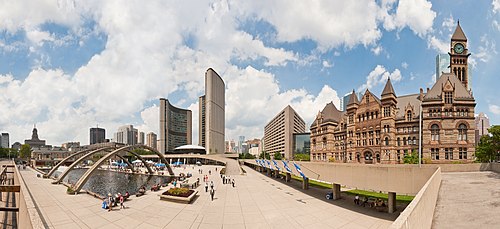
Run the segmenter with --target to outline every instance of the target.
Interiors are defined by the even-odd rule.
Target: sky
[[[159,98],[168,98],[175,106],[193,110],[193,143],[198,144],[198,97],[204,94],[204,72],[212,67],[226,83],[226,140],[237,139],[239,135],[249,139],[262,137],[264,125],[288,104],[305,120],[307,130],[318,113],[331,100],[338,108],[341,97],[353,90],[363,92],[367,89],[379,96],[386,81],[390,77],[397,95],[418,93],[420,88],[432,87],[435,75],[435,58],[437,54],[450,52],[450,39],[458,20],[468,39],[469,62],[473,94],[476,100],[476,113],[485,112],[493,125],[500,123],[500,104],[496,92],[498,86],[499,56],[495,43],[500,42],[500,0],[485,1],[367,0],[349,1],[339,0],[311,1],[277,0],[232,1],[228,0],[196,1],[184,0],[173,1],[63,0],[17,1],[0,1],[0,132],[9,132],[11,144],[31,137],[31,131],[35,123],[40,138],[47,140],[47,144],[57,145],[70,141],[89,142],[89,128],[98,126],[106,129],[107,138],[111,138],[119,126],[131,124],[144,133],[152,131],[158,134]]]

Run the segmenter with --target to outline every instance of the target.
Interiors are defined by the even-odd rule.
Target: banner
[[[269,169],[272,169],[270,161],[266,160],[267,164]]]
[[[292,173],[292,171],[289,167],[287,163],[283,160],[282,161],[286,170],[290,173]]]
[[[276,161],[274,160],[272,160],[274,164],[274,165],[278,171],[279,173],[280,171],[280,169]]]
[[[303,178],[305,179],[306,177],[301,170],[299,166],[300,165],[298,165],[295,163],[293,163],[296,169]]]

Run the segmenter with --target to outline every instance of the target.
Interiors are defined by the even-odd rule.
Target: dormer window
[[[406,114],[407,118],[407,121],[412,121],[412,113],[409,109],[407,112],[407,116]]]
[[[446,105],[447,104],[452,104],[453,102],[453,96],[452,92],[444,92],[444,97]]]

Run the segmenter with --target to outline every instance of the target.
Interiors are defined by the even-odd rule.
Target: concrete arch
[[[116,147],[102,147],[104,148],[94,149],[90,149],[79,151],[67,157],[62,160],[51,169],[45,176],[48,178],[53,175],[54,172],[58,170],[57,169],[67,161],[73,157],[81,155],[90,151],[95,152],[93,151],[97,152],[103,150],[114,148]]]
[[[154,149],[150,147],[143,145],[134,145],[130,146],[125,146],[115,150],[109,153],[97,161],[91,168],[86,171],[73,187],[73,190],[77,193],[80,191],[83,186],[94,172],[96,170],[106,161],[114,155],[123,151],[129,151],[136,156],[142,161],[146,164],[144,160],[141,156],[131,150],[139,148],[146,149],[147,149],[153,152],[158,155],[163,163],[165,163],[166,167],[169,172],[169,173],[172,177],[174,174],[171,168],[166,160],[164,156]],[[152,171],[149,172],[152,173]]]
[[[68,167],[57,179],[54,183],[60,183],[64,179],[66,175],[68,175],[71,170],[73,170],[74,167],[79,164],[84,160],[97,153],[101,152],[101,150],[110,150],[108,149],[104,149],[103,147],[103,149],[90,152],[85,155],[81,157]],[[141,160],[146,167],[148,171],[148,173],[152,174],[154,172],[146,162],[146,160],[136,153],[133,152],[128,150],[121,150],[127,152],[128,152],[132,154],[138,158],[140,160]],[[120,155],[116,154],[114,155],[117,156],[121,158],[133,169],[133,165]],[[105,157],[109,155],[109,153],[105,156]]]
[[[101,148],[94,150],[93,150],[82,156],[73,162],[66,170],[61,173],[54,183],[60,183],[64,178],[75,166],[79,164],[86,159],[91,156],[102,151],[111,150],[109,149],[114,149],[114,147],[103,147],[105,148]]]

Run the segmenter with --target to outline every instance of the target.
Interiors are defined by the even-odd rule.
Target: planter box
[[[184,203],[188,204],[193,200],[195,196],[195,195],[199,192],[195,190],[191,190],[194,192],[189,196],[187,197],[181,197],[177,196],[167,195],[160,194],[160,200],[171,201],[171,202]]]

